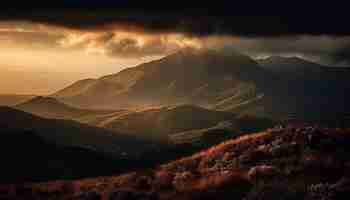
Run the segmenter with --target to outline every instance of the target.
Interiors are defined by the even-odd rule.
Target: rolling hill
[[[108,119],[100,124],[99,126],[120,132],[127,133],[133,135],[142,135],[146,138],[150,138],[167,140],[176,134],[178,136],[174,138],[183,139],[187,137],[193,138],[199,130],[202,134],[208,136],[222,130],[225,130],[227,134],[222,136],[229,137],[237,136],[242,133],[253,132],[257,130],[261,130],[273,126],[274,122],[271,120],[253,117],[239,117],[232,113],[212,110],[207,109],[192,105],[179,105],[175,106],[169,106],[144,110],[145,111],[131,112],[112,119]],[[217,141],[223,140],[223,138],[218,136]],[[207,140],[208,145],[212,143]],[[201,139],[200,137],[196,137],[196,139]]]
[[[249,125],[244,120],[249,118],[243,118],[229,112],[224,112],[206,109],[193,105],[182,105],[151,108],[143,110],[133,111],[121,110],[117,111],[99,110],[91,110],[75,108],[62,103],[51,97],[37,97],[18,105],[14,108],[39,116],[47,118],[72,120],[94,126],[108,129],[117,133],[122,133],[131,136],[141,137],[146,140],[152,140],[178,144],[181,143],[191,143],[194,138],[205,146],[209,146],[218,142],[222,141],[226,138],[238,135],[242,133],[254,132],[260,130],[273,126],[274,121],[263,118],[252,117],[248,119]],[[226,133],[223,135],[218,135],[216,142],[212,142],[203,138],[216,134],[217,132]],[[221,127],[222,124],[227,124],[224,128]],[[178,135],[175,137],[169,137],[172,135]],[[184,138],[192,138],[190,141]]]
[[[61,102],[54,98],[50,97],[46,97],[38,96],[20,104],[14,106],[14,108],[45,118],[60,119],[74,120],[79,122],[93,125],[102,118],[116,115],[121,114],[128,111],[122,110],[100,110],[82,109],[67,105]]]
[[[33,132],[47,141],[60,145],[67,146],[76,146],[103,152],[117,157],[124,155],[137,156],[144,151],[148,150],[153,144],[148,143],[141,139],[110,131],[104,129],[83,124],[71,120],[49,119],[41,118],[25,112],[7,107],[0,107],[0,115],[2,119],[0,122],[0,127],[2,131],[22,132],[27,131]]]
[[[33,95],[21,95],[5,94],[1,94],[0,97],[0,106],[13,106],[22,103],[31,99],[35,96]]]

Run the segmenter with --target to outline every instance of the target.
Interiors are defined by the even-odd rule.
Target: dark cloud
[[[112,39],[104,44],[103,48],[105,49],[107,55],[118,57],[131,58],[137,58],[151,56],[159,56],[168,54],[177,50],[181,48],[181,47],[173,43],[164,40],[160,37],[154,37],[140,43],[137,39],[129,37],[131,38],[124,38],[117,40]]]
[[[305,34],[316,35],[350,35],[350,26],[347,26],[349,17],[347,7],[334,3],[322,4],[320,1],[315,4],[305,2],[301,3],[293,1],[285,2],[278,4],[275,2],[247,2],[247,4],[235,1],[215,1],[211,3],[196,3],[194,8],[191,6],[189,1],[166,1],[160,2],[156,1],[152,2],[148,1],[144,3],[128,1],[112,1],[102,0],[98,1],[86,0],[76,0],[74,1],[62,0],[50,5],[42,4],[34,4],[32,0],[28,5],[23,5],[23,2],[17,2],[20,8],[1,8],[0,20],[26,20],[69,27],[79,29],[89,29],[104,30],[109,29],[111,25],[115,25],[120,28],[137,30],[151,32],[181,32],[200,36],[218,34],[248,36],[250,37],[255,36],[285,36]]]
[[[241,38],[234,40],[225,40],[216,44],[218,48],[223,46],[227,49],[231,49],[253,56],[253,57],[277,55],[286,56],[299,56],[325,64],[330,65],[350,65],[350,37],[315,36],[296,36],[292,37],[264,38]]]
[[[261,1],[261,3],[256,2],[230,1],[213,1],[209,3],[202,3],[186,1],[146,1],[142,2],[138,1],[78,0],[69,0],[39,2],[11,0],[12,7],[1,6],[0,11],[0,21],[22,20],[70,28],[83,32],[100,32],[98,37],[88,37],[76,43],[66,42],[70,48],[97,48],[101,49],[110,56],[131,57],[142,57],[156,55],[163,55],[181,47],[163,40],[156,35],[175,32],[183,33],[188,37],[201,38],[205,44],[206,38],[212,36],[235,37],[239,40],[225,40],[219,44],[254,56],[261,55],[299,55],[325,63],[341,65],[350,63],[350,27],[347,22],[350,17],[347,5],[342,5],[338,2],[308,2],[284,1],[280,3]],[[118,30],[134,32],[145,32],[155,36],[152,40],[147,40],[142,44],[134,37],[117,38],[115,34]],[[47,43],[55,44],[67,38],[54,38],[51,42],[51,35]],[[47,36],[31,36],[35,42]]]

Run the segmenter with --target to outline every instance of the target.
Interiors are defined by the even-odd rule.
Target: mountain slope
[[[67,88],[60,91],[52,96],[67,102],[79,106],[87,107],[120,108],[153,106],[192,103],[203,106],[208,106],[215,102],[237,94],[237,90],[243,91],[246,88],[255,88],[256,90],[264,84],[265,74],[264,70],[260,68],[256,62],[248,57],[235,52],[227,53],[211,50],[199,50],[185,49],[164,58],[124,70],[114,75],[111,75],[94,80],[79,82]],[[104,85],[102,90],[94,89],[97,84]],[[73,87],[76,92],[71,92]]]
[[[35,132],[39,136],[46,140],[59,145],[70,146],[78,146],[110,154],[115,156],[119,156],[126,153],[131,156],[137,156],[144,151],[148,150],[153,145],[135,137],[126,136],[125,134],[121,134],[103,129],[82,124],[69,120],[46,119],[38,117],[28,113],[7,107],[0,107],[0,115],[2,119],[0,122],[0,126],[1,130],[6,131],[20,132],[27,131]]]
[[[0,173],[1,179],[0,184],[9,183],[21,183],[31,181],[46,181],[50,180],[80,178],[89,176],[108,175],[120,172],[122,169],[123,161],[119,161],[102,153],[86,148],[75,146],[64,146],[49,142],[43,139],[35,133],[31,131],[14,131],[1,129],[0,151],[1,161],[2,161]]]
[[[5,94],[1,94],[0,97],[0,106],[13,106],[22,103],[31,99],[35,96],[33,95],[19,95]]]
[[[252,130],[259,130],[273,126],[273,121],[254,117],[250,118],[239,118],[233,113],[211,110],[192,105],[180,105],[176,106],[172,106],[149,109],[137,112],[131,112],[120,116],[112,120],[108,120],[98,125],[115,131],[137,135],[142,135],[146,138],[163,139],[167,140],[170,136],[175,135],[187,137],[193,137],[193,133],[199,130],[207,130],[213,132],[218,129],[224,129],[231,134],[225,135],[227,136],[237,135],[243,132],[252,132]],[[244,126],[245,119],[250,120],[250,131]],[[220,136],[218,140],[223,140]],[[263,121],[265,123],[258,123]],[[221,124],[227,124],[224,126]]]
[[[350,192],[349,156],[348,158],[350,140],[349,135],[349,130],[331,129],[318,129],[310,127],[304,127],[297,129],[276,129],[245,136],[233,140],[229,140],[212,148],[195,154],[160,166],[151,170],[139,171],[118,176],[88,179],[69,182],[52,182],[44,184],[34,184],[26,186],[33,192],[26,195],[13,193],[9,193],[9,197],[36,197],[45,191],[48,198],[54,195],[58,199],[84,199],[92,197],[106,199],[141,199],[178,200],[240,199],[255,200],[300,199],[336,199],[345,200]],[[12,189],[20,191],[21,185]],[[56,192],[50,192],[54,187]]]
[[[271,73],[275,78],[276,83],[272,88],[270,95],[270,102],[276,105],[275,110],[281,110],[284,116],[292,116],[304,119],[337,118],[341,119],[347,117],[350,112],[350,108],[347,102],[350,100],[350,83],[348,78],[350,75],[350,68],[346,68],[326,66],[321,65],[298,58],[271,57],[264,60],[258,61],[261,66]]]
[[[350,108],[347,102],[350,100],[349,68],[332,67],[324,66],[298,58],[271,57],[266,59],[255,61],[248,57],[235,52],[229,52],[209,50],[197,50],[185,49],[167,57],[124,70],[116,74],[89,81],[85,84],[78,82],[74,87],[77,92],[73,95],[65,89],[53,95],[53,96],[66,103],[82,107],[94,108],[123,109],[144,109],[148,107],[190,104],[216,110],[233,112],[244,115],[246,114],[285,120],[291,118],[296,118],[308,120],[338,119],[342,120],[350,115]],[[101,85],[101,87],[90,87],[91,82],[94,85]]]
[[[97,110],[81,109],[70,106],[63,103],[54,98],[50,97],[43,97],[39,96],[29,100],[13,107],[15,108],[36,115],[47,118],[60,119],[67,119],[74,120],[78,121],[82,123],[87,123],[93,125],[99,118],[107,116],[113,115],[124,112],[121,110],[117,111],[101,110]]]
[[[325,66],[315,63],[296,57],[287,57],[273,56],[265,59],[256,60],[262,67],[274,73],[279,74],[284,74],[294,78],[299,77],[303,77],[305,78],[309,76],[314,76],[319,74]]]

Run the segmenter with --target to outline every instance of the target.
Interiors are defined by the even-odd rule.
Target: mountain
[[[325,68],[325,66],[309,61],[296,57],[289,57],[273,56],[265,59],[261,59],[256,61],[264,68],[267,69],[267,70],[279,75],[284,74],[294,78],[299,77],[310,78],[312,78],[307,76],[313,76],[317,75],[322,72],[322,68]]]
[[[260,87],[263,87],[266,77],[265,72],[255,61],[248,57],[235,52],[228,53],[214,50],[202,50],[184,49],[167,57],[131,68],[126,69],[116,74],[107,76],[97,79],[82,80],[52,95],[52,96],[69,104],[82,107],[105,108],[113,109],[120,108],[142,108],[150,106],[154,106],[178,104],[195,104],[201,106],[209,107],[214,103],[235,96],[235,101],[240,102],[247,98],[247,96],[256,94]]]
[[[74,120],[83,123],[87,123],[93,125],[101,118],[108,116],[112,116],[121,113],[126,112],[122,110],[117,111],[107,110],[98,110],[82,109],[73,107],[65,104],[54,98],[50,97],[46,97],[38,96],[20,104],[14,106],[14,108],[40,116],[45,118],[62,119]]]
[[[33,95],[19,95],[5,94],[1,94],[0,97],[0,106],[13,106],[22,103],[31,99],[35,96]]]
[[[341,120],[348,117],[350,112],[350,108],[347,102],[350,100],[350,88],[349,84],[350,68],[326,66],[315,63],[294,57],[290,58],[278,57],[271,57],[266,59],[258,61],[261,66],[273,75],[276,83],[270,93],[270,100],[280,111],[284,116],[290,116],[305,119],[315,119],[338,118]]]
[[[349,68],[325,66],[295,57],[273,57],[255,61],[247,56],[232,51],[212,50],[203,49],[201,50],[185,49],[160,59],[131,68],[126,69],[116,74],[110,75],[97,79],[91,79],[80,81],[60,91],[52,96],[65,103],[79,107],[113,109],[144,110],[150,107],[169,106],[185,104],[191,104],[209,109],[236,113],[240,115],[250,115],[277,120],[297,119],[312,120],[337,119],[342,120],[349,118],[350,108],[347,103],[350,99]]]
[[[4,194],[9,198],[31,198],[35,199],[43,195],[47,198],[64,199],[138,199],[179,200],[239,199],[256,200],[299,199],[337,199],[341,200],[346,199],[350,191],[349,157],[350,147],[349,129],[326,129],[311,127],[301,127],[297,129],[292,126],[288,128],[276,128],[226,141],[218,145],[190,156],[186,157],[149,169],[132,172],[118,176],[105,177],[63,182],[52,182],[26,185],[8,186],[3,187]],[[25,189],[29,190],[29,193],[24,193]]]

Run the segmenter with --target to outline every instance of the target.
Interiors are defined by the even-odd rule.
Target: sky
[[[287,11],[281,9],[279,13],[267,5],[268,9],[263,9],[258,5],[249,8],[249,12],[245,12],[244,6],[240,4],[233,5],[226,0],[221,6],[203,5],[194,8],[189,6],[180,8],[176,6],[167,5],[163,8],[135,6],[123,3],[110,3],[113,1],[79,1],[63,1],[58,5],[42,5],[38,6],[33,2],[28,6],[0,8],[0,93],[33,94],[43,95],[52,93],[78,80],[88,78],[95,78],[105,75],[115,73],[123,69],[166,56],[183,48],[206,48],[230,50],[238,51],[254,58],[266,57],[275,55],[284,56],[296,56],[319,63],[332,66],[350,66],[350,27],[346,25],[348,17],[342,11],[341,6],[334,8],[330,5],[319,4],[311,9],[305,4],[299,8],[291,6]]]

